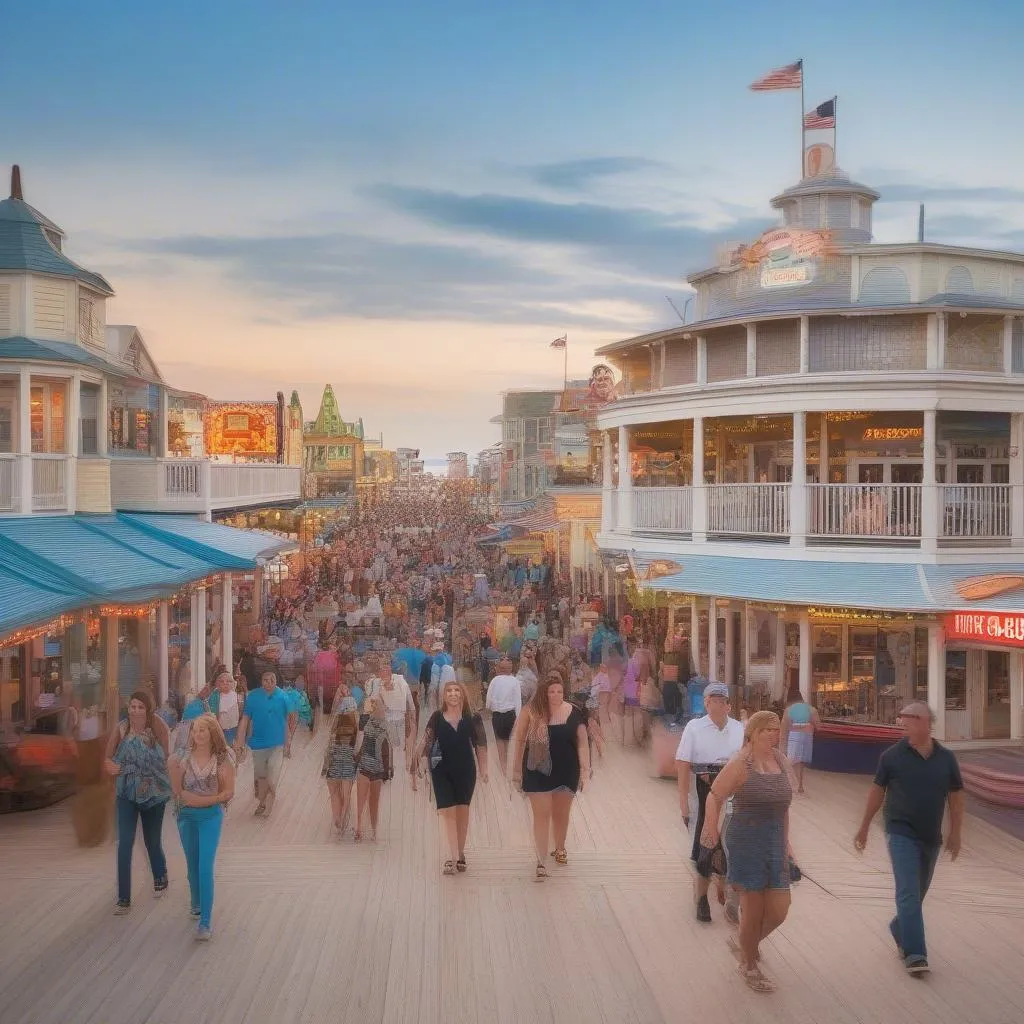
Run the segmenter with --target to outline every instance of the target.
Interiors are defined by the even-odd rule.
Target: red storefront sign
[[[957,612],[946,615],[944,621],[944,632],[947,640],[971,641],[989,644],[1024,648],[1024,614],[1003,613]]]

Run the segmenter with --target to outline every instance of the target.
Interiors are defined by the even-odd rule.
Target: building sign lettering
[[[761,271],[760,281],[761,287],[765,289],[798,286],[811,282],[815,275],[815,263],[810,262],[789,266],[772,266],[769,261],[765,261]]]
[[[1024,647],[1024,614],[995,613],[958,612],[947,615],[944,622],[944,631],[947,640],[972,641],[1007,646]]]
[[[918,440],[923,438],[923,428],[919,427],[870,427],[863,430],[862,441],[889,441]]]

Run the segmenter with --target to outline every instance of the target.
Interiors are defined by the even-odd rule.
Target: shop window
[[[65,416],[66,406],[66,383],[53,381],[34,383],[31,387],[30,421],[31,435],[31,450],[33,454],[66,454]]]
[[[15,450],[17,411],[17,393],[14,387],[0,385],[0,454],[12,454]]]
[[[964,711],[967,707],[967,652],[963,650],[947,650],[945,671],[946,711]]]
[[[106,718],[105,695],[105,660],[100,619],[93,615],[36,638],[27,647],[28,654],[30,718],[34,732],[53,734],[71,734],[82,740],[95,739],[104,734],[109,726]]]
[[[109,448],[111,452],[124,455],[155,456],[158,445],[156,414],[158,407],[158,390],[155,386],[144,385],[136,387],[125,385],[109,385],[108,390],[109,420]]]
[[[96,384],[83,383],[81,387],[80,400],[80,454],[84,456],[97,455],[99,451],[98,442],[98,432],[100,388]]]

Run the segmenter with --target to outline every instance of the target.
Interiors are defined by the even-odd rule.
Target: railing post
[[[17,471],[20,477],[18,485],[19,501],[18,511],[23,515],[31,515],[33,506],[33,484],[31,446],[31,378],[28,370],[22,366],[19,373],[19,400],[18,451],[21,457],[18,461]]]
[[[940,506],[936,476],[937,443],[936,430],[937,413],[934,409],[923,411],[923,474],[921,500],[921,552],[934,553],[937,549],[937,543],[940,532],[939,525]]]
[[[1016,547],[1024,547],[1024,413],[1012,413],[1010,419],[1010,459],[1009,478],[1010,488],[1011,546]]]
[[[692,457],[692,541],[697,542],[707,542],[707,493],[704,481],[704,417],[695,415],[692,422],[693,428]]]
[[[632,531],[632,515],[633,511],[632,486],[632,469],[629,442],[629,428],[623,425],[618,428],[619,432],[619,472],[618,501],[618,531],[628,533]]]
[[[212,462],[208,459],[204,459],[200,464],[200,475],[199,479],[200,497],[202,503],[203,517],[206,521],[211,521],[212,517]]]
[[[806,482],[806,412],[798,411],[793,414],[793,438],[792,453],[793,457],[792,478],[790,490],[789,530],[792,546],[799,547],[806,547],[807,531],[808,494]]]

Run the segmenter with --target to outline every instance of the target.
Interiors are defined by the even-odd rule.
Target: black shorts
[[[510,739],[516,720],[516,712],[511,710],[503,712],[493,712],[491,718],[494,735],[497,740],[506,741]]]

